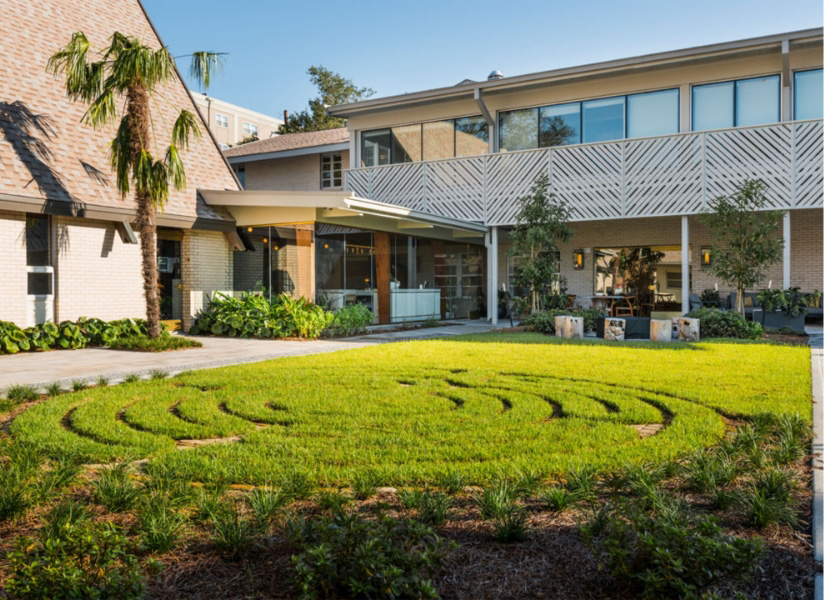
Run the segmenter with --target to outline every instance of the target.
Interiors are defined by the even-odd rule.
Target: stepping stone
[[[672,341],[673,324],[669,319],[663,320],[655,319],[650,321],[650,341],[657,342],[668,342]]]
[[[621,341],[625,340],[626,319],[616,318],[606,318],[604,324],[604,340]]]
[[[677,321],[678,341],[697,342],[700,338],[700,320],[692,318],[682,317]]]
[[[658,423],[656,424],[640,424],[632,425],[630,426],[638,431],[639,437],[643,439],[649,437],[658,433],[664,428],[663,424]]]

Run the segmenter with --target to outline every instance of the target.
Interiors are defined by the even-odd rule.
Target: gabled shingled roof
[[[96,214],[134,210],[133,198],[122,199],[117,191],[108,158],[108,145],[115,133],[114,128],[95,130],[81,122],[86,106],[67,100],[61,81],[53,78],[45,69],[48,58],[69,41],[73,32],[83,31],[94,46],[104,46],[114,31],[136,36],[151,46],[160,47],[161,43],[138,0],[4,0],[2,20],[8,25],[0,38],[0,199],[42,204],[49,210],[72,205],[80,215],[90,209]],[[188,184],[187,190],[172,191],[159,221],[173,221],[185,226],[197,219],[232,220],[229,215],[206,205],[197,195],[197,188],[238,190],[238,184],[203,122],[203,136],[182,153]],[[181,107],[199,114],[182,81],[176,77],[162,93],[175,107],[159,99],[155,110],[160,110],[169,129]],[[162,153],[167,141],[162,138],[158,143]],[[155,121],[157,128],[167,131]]]
[[[347,128],[339,128],[310,132],[279,135],[266,139],[235,146],[224,151],[225,156],[234,157],[293,150],[312,147],[344,143],[349,142],[349,132]]]

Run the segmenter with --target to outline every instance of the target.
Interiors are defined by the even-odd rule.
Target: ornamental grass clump
[[[114,466],[102,470],[97,480],[93,485],[95,499],[107,509],[112,512],[124,512],[134,507],[141,495],[141,490],[130,480],[127,463],[120,463]]]

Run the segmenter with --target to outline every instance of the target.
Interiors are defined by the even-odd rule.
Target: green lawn
[[[150,467],[198,481],[222,479],[240,483],[274,481],[286,470],[301,470],[325,484],[346,483],[359,473],[373,471],[382,484],[424,483],[443,471],[458,469],[477,482],[516,468],[558,474],[585,462],[604,469],[627,461],[666,460],[718,440],[726,428],[722,416],[746,416],[761,412],[796,413],[809,420],[811,389],[808,348],[754,343],[712,343],[655,345],[647,343],[564,342],[536,334],[493,334],[438,341],[408,342],[189,373],[178,377],[75,392],[41,402],[18,417],[10,428],[16,437],[45,446],[52,454],[79,453],[88,462],[150,457]],[[238,441],[181,449],[175,440],[237,437]],[[666,423],[661,433],[642,439],[632,425]]]

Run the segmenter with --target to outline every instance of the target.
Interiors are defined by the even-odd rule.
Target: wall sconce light
[[[247,228],[247,232],[252,232],[254,228],[252,226],[248,226]]]
[[[712,248],[706,246],[701,248],[701,263],[703,266],[707,266],[711,265],[712,259]]]
[[[266,244],[268,243],[268,238],[266,237],[263,238],[263,243]]]
[[[273,245],[273,250],[277,251],[279,248],[276,244],[274,247]]]
[[[324,244],[324,249],[328,249],[329,247],[329,245],[328,244]]]
[[[573,252],[573,269],[580,270],[584,268],[584,253],[583,249],[578,249]]]

